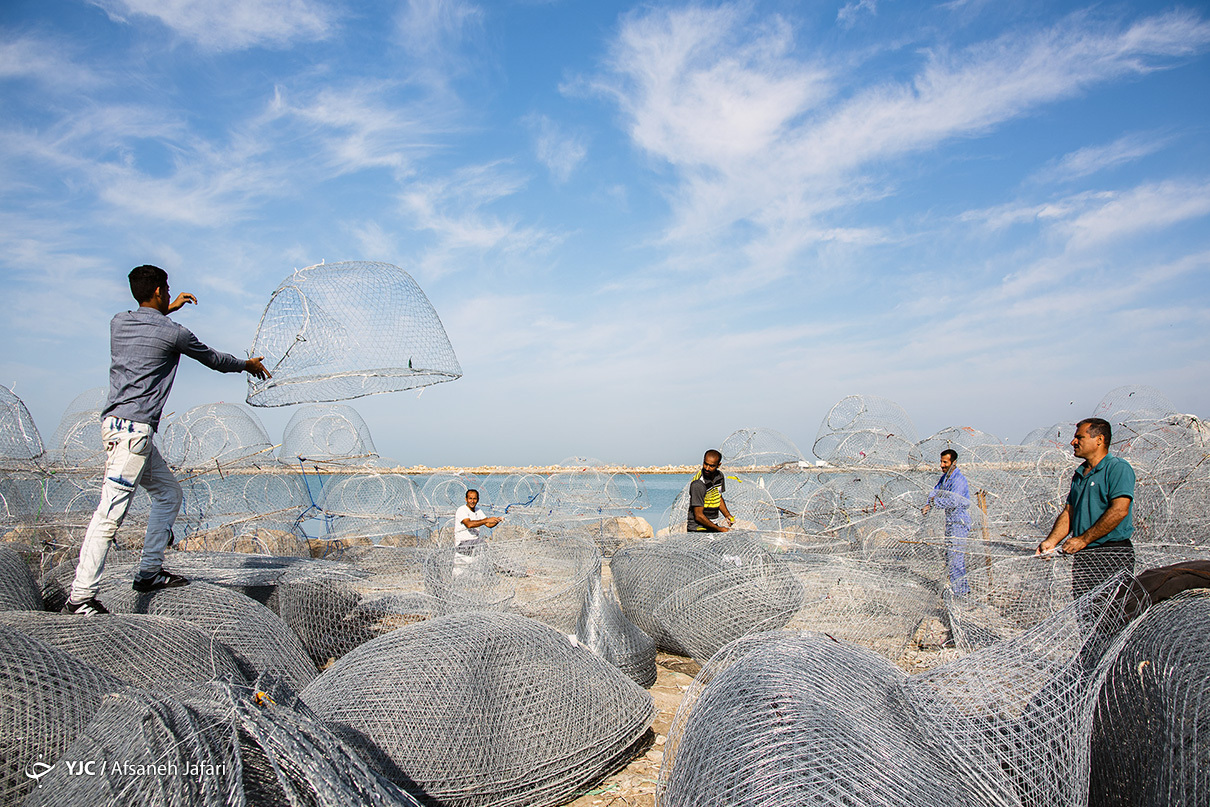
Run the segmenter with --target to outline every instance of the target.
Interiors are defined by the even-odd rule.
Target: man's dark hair
[[[948,449],[942,451],[940,455],[943,458],[947,456],[949,457],[952,463],[956,463],[958,456],[957,452],[955,450],[946,448]]]
[[[703,462],[709,461],[710,457],[713,456],[717,458],[717,462],[721,464],[722,458],[721,452],[716,449],[710,449],[705,452],[703,458]]]
[[[157,289],[168,287],[168,275],[163,269],[153,265],[140,265],[129,272],[129,281],[131,292],[137,302],[141,304],[149,301]]]
[[[471,488],[466,491],[466,496],[468,496],[472,493],[475,493],[477,497],[478,496],[480,495],[478,490],[473,488]]]
[[[1079,421],[1076,425],[1077,430],[1082,425],[1088,425],[1090,435],[1099,435],[1103,437],[1107,448],[1112,444],[1112,431],[1111,424],[1102,418],[1092,417]]]

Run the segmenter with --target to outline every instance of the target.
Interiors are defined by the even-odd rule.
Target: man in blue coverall
[[[965,567],[966,542],[970,526],[969,508],[970,494],[968,481],[957,466],[957,452],[952,449],[947,449],[940,454],[940,467],[942,474],[929,496],[928,501],[921,511],[926,515],[934,504],[945,509],[945,529],[948,571],[953,593],[960,596],[970,593]]]

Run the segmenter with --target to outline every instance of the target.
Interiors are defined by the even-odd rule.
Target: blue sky
[[[292,270],[323,261],[381,260],[406,268],[437,308],[466,375],[423,391],[357,399],[381,452],[405,464],[546,464],[574,454],[627,464],[691,462],[738,427],[775,428],[808,452],[828,407],[849,393],[878,395],[901,403],[923,436],[950,425],[969,425],[1016,442],[1033,428],[1088,414],[1106,392],[1124,383],[1157,386],[1184,412],[1210,416],[1210,12],[1205,5],[1033,2],[755,2],[711,5],[544,2],[328,2],[324,0],[7,0],[0,8],[0,287],[8,305],[0,326],[0,380],[25,400],[46,438],[75,394],[107,382],[109,317],[131,305],[124,274],[139,263],[154,262],[201,302],[175,315],[209,345],[243,356],[270,294]],[[184,361],[169,408],[178,413],[203,402],[243,400],[244,382]],[[291,409],[258,409],[271,435],[279,436]]]

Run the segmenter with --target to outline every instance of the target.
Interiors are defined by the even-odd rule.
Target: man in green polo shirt
[[[1062,544],[1060,551],[1073,555],[1072,582],[1073,597],[1078,597],[1098,586],[1118,571],[1133,575],[1134,551],[1130,540],[1133,532],[1132,505],[1136,475],[1128,462],[1109,453],[1112,436],[1110,423],[1100,418],[1088,418],[1078,423],[1072,444],[1074,456],[1085,460],[1074,472],[1067,501],[1048,536],[1037,547],[1035,555],[1049,554]]]

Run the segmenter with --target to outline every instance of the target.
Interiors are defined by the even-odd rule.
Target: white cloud
[[[1164,148],[1171,142],[1171,137],[1159,137],[1152,135],[1130,134],[1104,145],[1082,147],[1065,155],[1035,177],[1041,181],[1068,181],[1081,178],[1139,160]]]
[[[435,242],[425,250],[421,262],[425,276],[436,278],[478,265],[489,252],[499,259],[514,259],[544,253],[561,240],[557,234],[519,224],[515,218],[501,218],[485,210],[493,203],[518,192],[526,182],[517,174],[508,172],[501,162],[466,167],[447,177],[410,183],[400,197],[401,210],[408,223],[416,230],[429,233]]]
[[[332,33],[335,14],[322,3],[311,0],[91,0],[116,20],[126,22],[128,17],[152,17],[185,38],[193,41],[203,48],[221,51],[245,49],[258,46],[281,47],[297,42],[324,39]]]
[[[417,157],[430,153],[436,148],[441,135],[458,129],[454,121],[457,111],[450,103],[429,98],[397,98],[407,89],[386,81],[362,81],[321,88],[310,97],[293,103],[279,87],[272,106],[271,116],[292,118],[309,125],[305,133],[317,138],[330,166],[343,173],[370,168],[391,168],[400,176],[410,175]],[[305,132],[296,130],[295,137]]]
[[[483,39],[485,13],[480,6],[461,0],[405,0],[396,19],[397,37],[404,52],[411,60],[410,70],[415,81],[437,89],[446,89],[451,80],[483,68],[484,55],[487,51]]]
[[[827,75],[797,63],[790,55],[793,43],[790,27],[778,17],[765,24],[751,24],[737,7],[724,6],[712,9],[697,7],[672,11],[658,10],[644,16],[628,15],[611,50],[610,61],[616,80],[601,80],[596,86],[614,96],[629,120],[629,133],[638,146],[671,163],[688,166],[723,167],[735,160],[763,155],[772,144],[789,133],[789,124],[827,92]]]
[[[864,12],[868,13],[873,16],[877,14],[877,5],[876,0],[857,0],[854,2],[850,2],[845,5],[838,11],[837,17],[837,21],[843,28],[850,28],[857,23],[860,14]]]
[[[886,176],[893,160],[934,149],[947,141],[983,135],[1048,103],[1077,95],[1098,84],[1171,66],[1173,60],[1206,50],[1210,40],[1210,24],[1187,12],[1171,12],[1119,26],[1099,24],[1077,14],[1048,29],[1015,32],[952,53],[940,47],[926,53],[924,63],[910,80],[883,83],[845,95],[835,86],[844,70],[799,53],[788,25],[779,18],[755,25],[737,5],[710,9],[659,10],[626,16],[610,52],[609,74],[594,85],[617,100],[634,144],[676,169],[670,191],[675,215],[665,234],[668,241],[691,253],[718,249],[720,244],[751,243],[755,255],[780,255],[775,264],[750,267],[767,280],[784,273],[798,255],[834,231],[826,217],[895,192]]]
[[[1102,205],[1083,213],[1063,227],[1070,235],[1069,249],[1089,249],[1117,243],[1136,236],[1158,233],[1180,223],[1210,215],[1210,182],[1204,181],[1169,181],[1143,185],[1116,195]]]
[[[463,39],[481,26],[484,16],[483,10],[474,4],[455,0],[406,0],[398,18],[398,31],[405,46],[412,55],[421,58],[439,55],[451,47],[460,44]]]
[[[65,41],[26,34],[0,40],[0,80],[26,79],[57,89],[84,90],[98,86],[103,80],[92,69],[78,64],[70,55],[71,45]]]
[[[587,149],[581,137],[566,133],[560,126],[545,115],[527,117],[526,122],[534,133],[536,156],[541,163],[546,166],[554,180],[559,183],[566,183],[573,172],[584,160],[587,154]]]
[[[1066,254],[1094,249],[1160,233],[1176,225],[1210,215],[1210,180],[1187,179],[1144,183],[1122,191],[1088,191],[1040,203],[1009,203],[988,209],[967,212],[957,217],[957,221],[981,223],[993,231],[1019,225],[1033,225],[1059,243]]]

